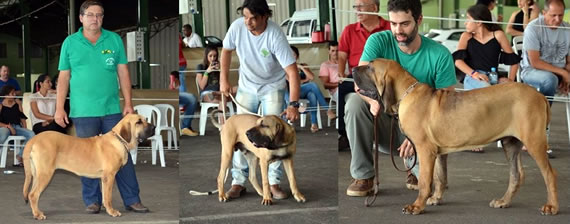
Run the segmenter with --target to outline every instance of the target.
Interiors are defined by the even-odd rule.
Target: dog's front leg
[[[110,216],[115,217],[121,216],[121,213],[113,208],[112,205],[112,189],[115,179],[116,172],[105,172],[101,178],[102,186],[103,205],[105,206],[107,212]]]
[[[263,194],[263,198],[261,202],[261,204],[266,205],[271,205],[272,203],[271,192],[270,194],[268,175],[268,162],[266,158],[260,158],[260,166],[262,177]]]
[[[417,150],[417,154],[420,166],[419,191],[418,196],[414,203],[410,205],[406,205],[401,211],[405,214],[413,214],[415,215],[423,213],[426,203],[426,201],[430,194],[433,171],[436,157],[436,152],[435,154],[436,146],[428,146],[424,143],[416,144]]]
[[[447,185],[447,154],[443,155],[438,155],[435,163],[434,174],[434,191],[431,197],[428,198],[427,203],[429,205],[438,205],[441,203],[442,197]]]
[[[292,193],[297,202],[302,202],[303,204],[306,200],[303,194],[299,191],[296,183],[296,179],[293,167],[293,161],[291,157],[290,159],[286,159],[282,160],[288,179]]]

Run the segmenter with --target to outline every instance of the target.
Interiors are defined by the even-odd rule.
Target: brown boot
[[[287,193],[281,190],[279,186],[279,185],[275,184],[277,185],[270,185],[270,190],[272,194],[273,199],[281,200],[282,199],[286,199],[288,197]]]
[[[413,175],[411,171],[408,171],[407,173],[406,186],[408,189],[413,190],[419,190],[418,183],[418,182],[417,178]]]
[[[366,179],[354,179],[347,189],[347,194],[348,196],[359,197],[367,196],[369,193],[373,192],[374,188],[374,184],[373,183],[374,177]]]
[[[231,199],[233,199],[238,198],[246,193],[246,188],[240,185],[232,185],[231,189],[227,192],[226,191],[226,196]]]
[[[145,213],[149,212],[149,209],[142,204],[141,202],[137,202],[137,203],[131,205],[127,207],[126,208],[127,211],[132,211],[138,213]]]
[[[90,214],[96,214],[100,212],[101,208],[101,206],[96,202],[94,203],[93,203],[86,207],[85,211]]]

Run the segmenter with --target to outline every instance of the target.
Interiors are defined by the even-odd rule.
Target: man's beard
[[[412,42],[414,41],[417,36],[418,32],[418,27],[417,23],[414,29],[410,35],[403,33],[394,35],[394,37],[398,43],[399,46],[407,46]],[[396,36],[398,36],[399,35],[403,35],[406,37],[405,41],[398,41]]]

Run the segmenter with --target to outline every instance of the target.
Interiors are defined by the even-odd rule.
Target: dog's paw
[[[506,208],[510,207],[510,203],[508,203],[501,199],[494,199],[490,202],[489,206],[493,208]]]
[[[109,215],[113,217],[120,217],[122,215],[118,210],[112,209],[106,209],[108,214]]]
[[[38,214],[34,215],[34,219],[39,220],[45,220],[47,218],[44,214],[43,212],[38,212]]]
[[[227,202],[228,201],[228,197],[225,195],[219,195],[219,202]]]
[[[442,201],[441,198],[437,198],[434,196],[432,196],[428,198],[426,204],[431,206],[436,205],[440,205]]]
[[[272,205],[272,199],[270,198],[268,199],[262,199],[261,204],[263,205],[267,205],[265,206],[269,205]]]
[[[299,193],[295,193],[297,194],[293,194],[293,195],[297,202],[302,203],[304,203],[306,200],[303,194]]]
[[[407,205],[402,209],[402,213],[404,214],[408,214],[417,215],[423,213],[423,209],[422,209],[418,206],[411,205]]]
[[[541,210],[540,208],[541,214],[542,215],[556,215],[558,212],[558,208],[554,206],[546,204],[547,205],[542,206]]]

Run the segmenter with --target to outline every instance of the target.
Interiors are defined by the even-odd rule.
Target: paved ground
[[[292,198],[277,201],[271,206],[264,206],[260,204],[261,198],[248,182],[246,186],[248,192],[244,197],[224,203],[218,202],[217,195],[205,196],[192,196],[187,192],[191,190],[208,191],[216,188],[216,178],[219,172],[220,154],[221,149],[218,130],[213,129],[209,123],[206,135],[201,137],[184,137],[181,144],[183,147],[180,154],[180,209],[181,223],[333,223],[337,223],[337,147],[337,133],[333,126],[312,134],[307,127],[303,128],[297,127],[297,152],[294,159],[294,166],[297,177],[298,186],[308,201],[303,204],[299,204]],[[285,179],[280,186],[290,194],[289,186]],[[230,187],[231,175],[226,182],[226,191]]]
[[[41,223],[158,223],[178,223],[178,187],[178,151],[165,151],[167,167],[151,166],[151,156],[150,151],[139,151],[138,158],[138,163],[135,167],[140,188],[140,196],[143,203],[152,211],[146,214],[141,214],[125,211],[117,187],[114,187],[113,198],[113,206],[122,213],[122,217],[114,218],[108,215],[103,211],[99,214],[86,214],[81,196],[81,186],[79,177],[67,171],[58,170],[40,199],[39,207],[43,210],[48,219]],[[0,174],[0,193],[1,197],[0,204],[0,223],[40,223],[33,219],[31,208],[22,200],[22,190],[24,179],[23,168],[12,168],[12,160],[8,160],[7,169],[18,172],[10,175]],[[13,158],[10,151],[8,158]]]
[[[346,189],[351,180],[349,171],[350,151],[339,152],[339,179],[338,191],[339,209],[339,223],[464,223],[570,223],[570,154],[564,104],[556,103],[553,107],[553,118],[551,129],[550,145],[554,148],[557,158],[549,160],[558,173],[558,197],[560,204],[560,211],[557,216],[549,217],[541,216],[538,209],[546,202],[546,191],[543,179],[534,161],[524,152],[523,159],[525,175],[525,181],[516,195],[510,208],[502,209],[495,209],[488,206],[491,200],[502,196],[506,190],[508,182],[508,168],[504,153],[495,146],[485,148],[486,152],[482,154],[466,152],[450,153],[448,161],[448,184],[449,188],[444,195],[444,205],[426,207],[425,213],[417,216],[401,214],[402,207],[413,202],[417,196],[417,191],[406,190],[404,183],[406,175],[395,170],[390,161],[389,155],[381,155],[379,159],[380,163],[380,192],[375,204],[368,208],[364,207],[364,198],[346,197]]]

